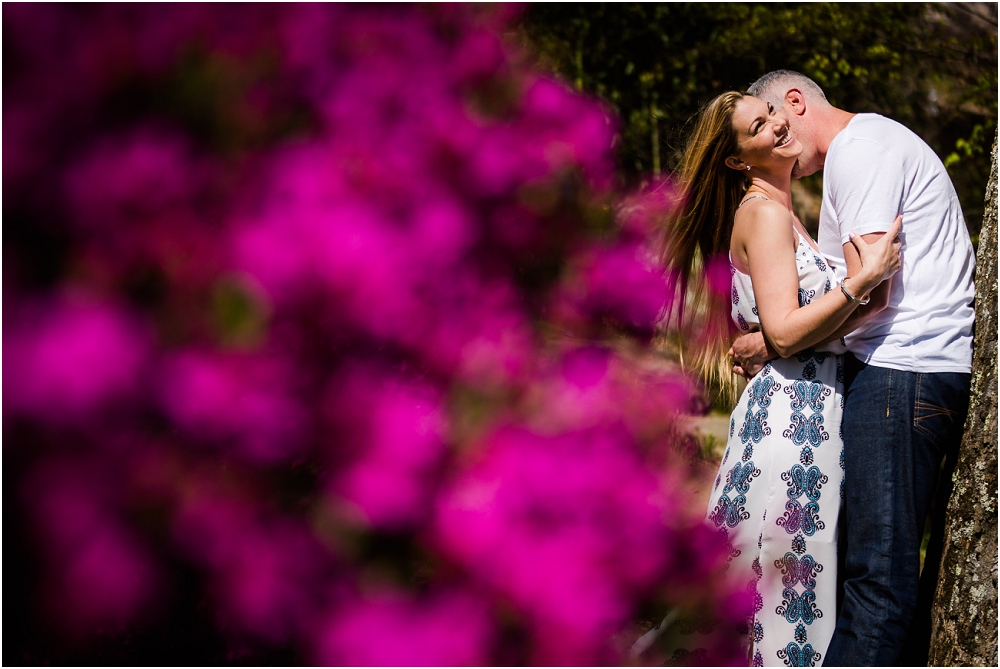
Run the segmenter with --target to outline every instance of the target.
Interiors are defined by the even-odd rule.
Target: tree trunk
[[[993,147],[992,169],[986,192],[985,212],[977,255],[976,286],[976,314],[970,407],[954,477],[954,491],[947,508],[943,555],[932,615],[932,628],[929,666],[997,666],[998,652],[997,622],[998,508],[997,338],[997,143]]]

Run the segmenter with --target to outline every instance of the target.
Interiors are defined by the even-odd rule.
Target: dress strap
[[[770,199],[762,195],[751,195],[751,196],[744,198],[740,203],[737,208],[737,210],[750,200],[755,199],[762,199],[767,200]]]

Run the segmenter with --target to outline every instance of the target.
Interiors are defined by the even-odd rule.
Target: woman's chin
[[[796,140],[792,140],[791,142],[775,149],[772,155],[780,160],[795,160],[803,153],[803,146]]]
[[[782,173],[791,171],[801,153],[801,149],[792,152],[782,151],[781,152],[775,151],[771,156],[769,161],[771,168],[767,171],[772,171],[776,173]]]

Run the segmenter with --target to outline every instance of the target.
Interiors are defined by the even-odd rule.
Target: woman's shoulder
[[[747,202],[737,211],[732,232],[730,248],[741,264],[746,261],[750,248],[757,248],[759,253],[769,249],[777,249],[790,246],[793,250],[797,245],[797,241],[790,212],[781,204],[772,200],[757,199]]]
[[[789,231],[793,230],[791,214],[783,205],[773,200],[756,198],[743,201],[743,205],[737,210],[734,222],[734,234],[744,232],[751,236],[764,232],[784,231],[783,223],[787,224]]]
[[[752,196],[744,199],[741,205],[737,210],[736,215],[736,219],[755,220],[762,217],[766,219],[770,219],[774,217],[781,217],[790,220],[788,211],[782,204],[772,199]]]

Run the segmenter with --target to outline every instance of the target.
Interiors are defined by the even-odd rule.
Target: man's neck
[[[816,139],[817,139],[816,148],[818,152],[822,157],[824,162],[830,145],[838,134],[846,127],[856,114],[833,107],[829,107],[816,111],[820,112],[815,120],[817,128]]]

